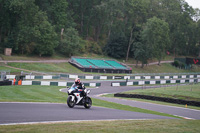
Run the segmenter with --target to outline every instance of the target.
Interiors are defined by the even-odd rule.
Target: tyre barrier
[[[118,93],[114,94],[114,97],[118,97],[131,98],[147,99],[148,100],[160,101],[164,102],[173,103],[185,105],[187,104],[188,105],[200,107],[200,102],[194,101],[183,100],[179,99],[167,98],[163,97],[151,96],[147,95],[133,94],[125,94]]]
[[[4,80],[6,81],[0,81],[0,86],[12,85],[12,81]]]

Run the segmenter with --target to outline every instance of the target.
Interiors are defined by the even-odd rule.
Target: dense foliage
[[[106,54],[115,58],[133,58],[146,64],[148,59],[156,58],[160,61],[164,57],[166,53],[176,55],[189,55],[196,56],[200,55],[200,10],[191,8],[184,0],[0,0],[0,49],[2,53],[5,48],[12,48],[14,54],[29,54],[42,56],[47,55],[52,55],[55,51],[68,56],[76,55],[76,53],[82,53],[91,52],[99,54]]]

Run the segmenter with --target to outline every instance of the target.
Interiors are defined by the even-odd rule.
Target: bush
[[[180,63],[179,66],[181,69],[185,69],[185,64],[184,63]]]
[[[172,64],[172,65],[181,69],[186,69],[186,65],[183,63],[178,61],[174,61]]]
[[[98,54],[102,54],[102,50],[98,43],[94,41],[90,41],[86,40],[85,47],[85,52],[88,53],[88,52],[91,53]]]
[[[179,62],[178,61],[174,61],[174,63],[172,65],[176,67],[179,67]]]

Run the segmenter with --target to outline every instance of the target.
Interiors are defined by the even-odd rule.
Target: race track
[[[0,102],[0,125],[19,124],[32,123],[61,122],[95,120],[106,120],[129,119],[173,119],[173,118],[155,115],[128,111],[119,110],[100,107],[96,107],[92,106],[91,109],[86,109],[82,106],[76,106],[72,109],[67,106],[67,104],[45,103],[20,103]],[[133,101],[127,100],[123,100],[116,98],[111,98],[99,97],[100,94],[109,93],[116,93],[136,89],[141,89],[141,86],[117,87],[111,87],[109,81],[103,81],[101,88],[90,88],[91,92],[90,96],[96,98],[108,101],[127,105],[156,111],[166,113],[183,117],[189,119],[200,119],[200,111],[198,110],[189,109],[170,106],[161,105],[143,102]],[[60,91],[66,92],[65,87]]]

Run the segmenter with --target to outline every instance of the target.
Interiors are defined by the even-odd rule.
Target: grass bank
[[[8,66],[25,69],[32,71],[46,72],[65,73],[83,73],[81,74],[85,73],[81,71],[80,70],[73,66],[68,63],[8,63]],[[142,68],[139,66],[136,68],[135,66],[131,66],[133,71],[133,74],[140,73],[183,73],[200,72],[200,67],[195,67],[195,69],[187,70],[182,69],[178,69],[173,66],[170,64],[161,64],[160,66],[158,65],[149,65]],[[70,58],[59,55],[55,55],[51,57],[46,57],[26,56],[8,56],[0,55],[0,57],[4,60],[35,60],[33,61],[42,60],[61,60],[59,59],[66,60]],[[113,58],[106,56],[87,53],[88,54],[80,55],[82,57],[92,58],[109,59],[113,59]],[[136,62],[135,60],[131,59],[129,59],[127,63],[126,61],[125,63],[130,64],[135,64]],[[173,60],[173,57],[171,56],[166,56],[164,60]],[[149,62],[157,62],[157,60],[153,59],[154,60],[149,60]],[[10,69],[11,73],[16,72],[16,70]],[[119,60],[117,61],[124,62],[124,59],[116,59]],[[3,67],[0,67],[0,70],[4,70],[4,68]],[[5,64],[0,64],[0,66],[2,66]],[[9,68],[5,68],[6,69],[8,69]],[[96,73],[91,73],[94,74]]]
[[[165,87],[165,86],[161,88],[142,89],[139,89],[131,91],[124,92],[122,93],[129,94],[138,94],[154,96],[165,97],[180,99],[189,100],[199,101],[200,97],[200,84],[191,84],[193,85],[177,86]],[[137,101],[148,102],[158,104],[174,106],[182,107],[186,107],[185,105],[177,104],[170,103],[157,101],[149,100],[134,98],[123,98],[117,97],[121,99],[133,100]],[[193,106],[189,106],[188,104],[187,108],[195,109],[200,110],[200,107]],[[108,95],[103,95],[106,97],[114,97],[114,94],[106,94]]]
[[[124,92],[122,93],[129,94],[137,94],[146,95],[162,97],[172,98],[186,100],[196,101],[200,101],[200,84],[191,84],[193,85],[178,86],[180,85],[167,87],[158,88],[144,89],[140,89]]]
[[[61,60],[59,59],[63,60],[61,59],[67,59],[65,56],[56,54],[50,57],[45,57],[33,56],[19,55],[6,56],[2,54],[0,54],[0,57],[4,60],[30,60],[34,61],[45,60]]]
[[[61,133],[68,132],[95,133],[130,133],[137,132],[141,133],[145,132],[152,133],[168,133],[166,132],[175,133],[181,133],[185,132],[190,133],[195,133],[199,132],[200,128],[200,120],[121,120],[117,121],[92,121],[82,122],[66,123],[46,124],[21,125],[0,126],[0,132],[5,133],[14,132],[33,133],[37,132],[38,133],[47,133],[45,132],[52,133]]]
[[[77,68],[68,63],[8,63],[8,66],[17,67],[15,68],[20,68],[32,71],[45,72],[63,73],[75,73],[88,74],[92,74],[90,73],[85,73],[80,70]],[[198,67],[195,69],[190,70],[178,69],[174,67],[170,64],[162,64],[161,66],[157,65],[151,65],[147,67],[142,68],[140,67],[132,67],[132,72],[133,74],[140,73],[187,73],[196,72],[200,72],[200,67]],[[98,73],[91,73],[94,74],[100,74]],[[11,72],[13,72],[13,69],[11,69]],[[108,75],[112,75],[110,74],[105,74]],[[8,67],[7,69],[9,69]],[[117,75],[119,75],[118,73]],[[124,75],[123,73],[122,75]]]
[[[83,73],[83,72],[75,67],[68,63],[8,63],[8,65],[13,67],[18,68],[26,69],[31,71],[46,72],[62,73]]]

